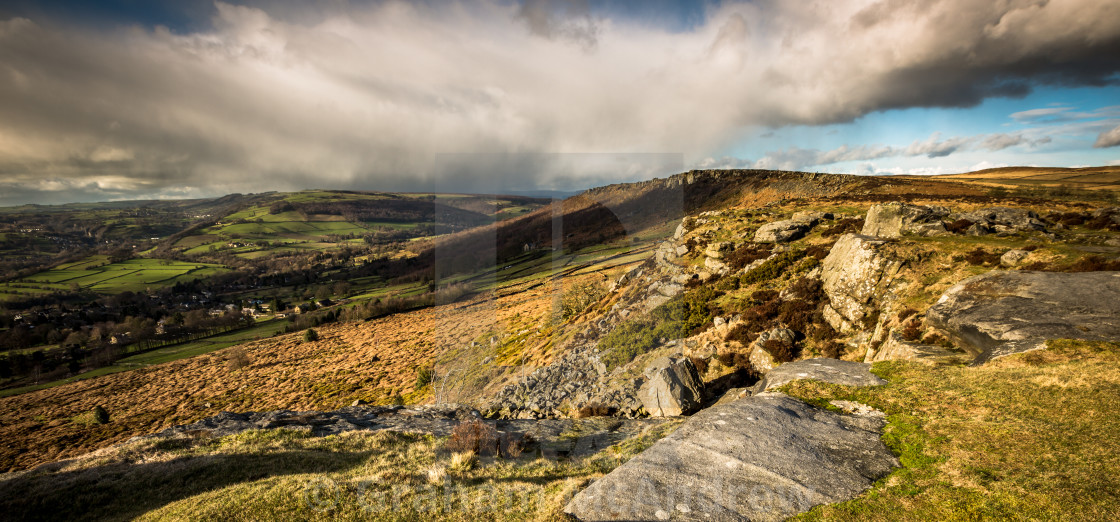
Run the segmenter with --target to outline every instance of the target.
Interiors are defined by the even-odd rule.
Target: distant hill
[[[1011,188],[1048,188],[1063,187],[1080,190],[1102,190],[1115,191],[1120,190],[1120,166],[1105,166],[1101,167],[1068,168],[1050,167],[1008,167],[988,169],[966,173],[929,176],[897,176],[900,178],[945,180]]]

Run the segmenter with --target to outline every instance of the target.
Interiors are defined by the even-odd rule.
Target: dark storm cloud
[[[911,106],[969,106],[987,97],[1021,95],[1038,85],[1098,85],[1114,81],[1120,68],[1120,3],[1079,0],[984,2],[949,0],[920,2],[822,1],[727,3],[709,9],[703,22],[673,29],[598,17],[582,2],[345,3],[260,2],[248,7],[215,2],[205,28],[186,32],[147,25],[89,28],[23,18],[0,20],[0,180],[5,205],[35,193],[45,200],[281,190],[311,186],[407,190],[452,183],[458,174],[439,158],[446,154],[599,153],[679,153],[694,161],[727,147],[745,127],[846,122],[871,112]],[[647,168],[596,170],[582,163],[566,171],[550,167],[511,169],[501,186],[545,187],[622,180],[640,170],[644,176],[668,174]],[[950,139],[916,143],[891,153],[939,158],[966,147],[1000,148],[1024,144],[1011,138],[961,144]],[[788,150],[776,163],[882,156],[881,146],[829,151]]]

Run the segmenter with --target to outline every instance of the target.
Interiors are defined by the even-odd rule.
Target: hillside
[[[518,219],[543,206],[547,200],[517,196],[441,194],[399,194],[335,191],[231,195],[212,200],[30,206],[2,209],[0,247],[11,250],[0,261],[6,267],[0,287],[0,386],[9,391],[128,369],[153,349],[165,353],[200,354],[198,340],[232,328],[250,331],[256,322],[279,322],[324,302],[346,302],[349,313],[366,317],[428,305],[439,290],[433,286],[433,239]],[[337,319],[346,310],[336,306],[334,310],[304,317],[301,324],[273,327],[267,334]],[[30,243],[50,245],[37,251]],[[379,305],[387,297],[391,305]]]
[[[882,445],[895,462],[849,494],[826,496],[787,513],[813,518],[896,519],[999,517],[1104,519],[1117,508],[1120,465],[1106,447],[1120,428],[1100,414],[1115,408],[1115,362],[1120,334],[1100,318],[1113,313],[1111,275],[1120,271],[1120,211],[1109,168],[1036,171],[1015,169],[936,177],[868,177],[768,171],[695,171],[635,184],[607,186],[498,222],[473,203],[447,207],[464,229],[412,243],[400,252],[322,272],[323,281],[349,281],[348,302],[323,309],[335,320],[292,319],[297,331],[202,355],[0,399],[0,435],[11,443],[0,454],[0,467],[16,472],[0,484],[2,505],[21,513],[65,500],[45,488],[53,479],[88,485],[102,469],[114,478],[97,491],[133,489],[154,471],[215,474],[212,462],[254,470],[227,480],[206,479],[209,491],[169,484],[165,501],[144,504],[154,518],[360,518],[371,499],[403,498],[386,516],[408,519],[427,516],[419,506],[436,491],[472,501],[436,508],[437,518],[471,519],[498,494],[527,499],[500,517],[563,519],[565,510],[585,518],[588,486],[653,462],[696,431],[692,422],[748,406],[766,412],[767,394],[781,392],[806,402],[815,416],[852,420],[851,404],[881,412],[867,442]],[[317,421],[292,421],[280,428],[226,435],[198,427],[231,411],[367,412],[364,405],[402,405],[416,436],[364,431],[312,436]],[[362,205],[341,204],[335,214],[290,200],[258,204],[161,246],[187,253],[185,239],[238,234],[292,234],[291,240],[314,242],[308,230],[280,231],[297,214],[320,226],[370,215]],[[556,422],[567,424],[510,455],[505,448],[464,465],[456,436],[425,425],[455,403],[454,424],[497,427],[499,438]],[[816,381],[772,382],[784,364],[825,360],[863,364],[887,383],[869,387]],[[963,311],[1009,295],[1021,296],[1014,308],[992,308],[991,318],[1010,313],[1004,323],[977,323]],[[685,414],[659,429],[629,431],[627,418]],[[611,506],[651,519],[637,496],[621,495]],[[651,387],[694,380],[667,405]],[[578,458],[548,452],[556,436],[582,448]],[[1081,303],[1045,313],[1026,305],[1035,301]],[[1019,278],[1062,282],[998,291]],[[763,469],[766,480],[788,480],[790,465]],[[165,439],[128,439],[195,422]],[[663,356],[688,376],[666,377]],[[378,210],[382,223],[409,205]],[[108,411],[108,423],[90,417],[96,406]],[[690,519],[689,511],[669,506],[675,518]],[[492,420],[474,424],[471,407]],[[232,246],[226,257],[251,253]]]

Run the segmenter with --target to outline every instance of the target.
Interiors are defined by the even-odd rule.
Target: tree
[[[304,339],[305,342],[313,342],[318,340],[319,336],[313,328],[310,328],[305,332]]]

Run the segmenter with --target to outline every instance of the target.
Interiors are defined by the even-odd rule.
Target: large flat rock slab
[[[1091,340],[1120,340],[1120,272],[1061,273],[1022,271],[993,271],[966,280],[949,289],[927,313],[927,322],[945,333],[975,357],[974,364],[980,364],[1001,356],[1043,348],[1047,340],[1065,338]]]
[[[873,416],[842,415],[811,406],[782,394],[765,393],[706,409],[692,417],[676,431],[577,494],[564,510],[582,520],[781,520],[819,504],[832,503],[854,498],[899,463],[879,438],[883,420]]]
[[[809,379],[850,386],[871,386],[887,384],[886,381],[870,372],[870,364],[827,358],[816,358],[785,363],[769,371],[752,389],[752,393],[758,393],[774,389],[796,380],[803,379]]]

